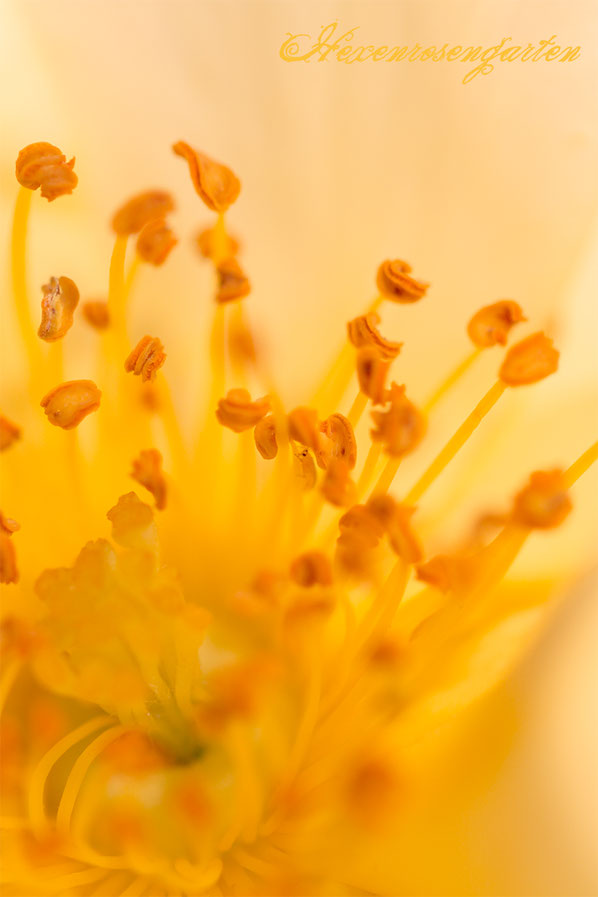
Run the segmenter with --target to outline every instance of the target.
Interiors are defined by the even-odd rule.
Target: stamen
[[[82,311],[83,315],[89,324],[96,329],[101,331],[107,329],[110,323],[110,316],[107,302],[99,300],[85,302],[82,306]]]
[[[142,381],[154,380],[158,371],[163,365],[167,357],[164,351],[161,341],[157,338],[145,335],[138,343],[125,360],[124,367],[126,372],[132,372],[134,375],[141,376]]]
[[[405,395],[405,388],[393,382],[388,393],[389,405],[388,410],[372,412],[372,418],[377,427],[371,431],[372,440],[383,444],[387,453],[391,456],[375,487],[374,492],[383,494],[390,487],[403,457],[417,447],[425,435],[427,424],[424,415]]]
[[[10,535],[20,530],[20,524],[15,520],[11,518],[5,516],[1,510],[0,513],[0,531]]]
[[[157,449],[141,450],[137,459],[133,460],[133,469],[131,475],[134,479],[146,488],[154,496],[157,510],[163,510],[166,505],[166,494],[167,490],[166,481],[162,469],[162,455]]]
[[[30,371],[35,367],[39,351],[39,345],[35,337],[35,330],[28,299],[26,267],[27,255],[27,234],[31,205],[32,191],[21,186],[17,195],[13,223],[11,247],[11,262],[12,284],[18,323],[24,345],[28,355]]]
[[[16,553],[14,545],[10,537],[13,533],[19,529],[19,524],[15,521],[9,518],[4,518],[0,511],[0,583],[9,584],[15,584],[19,581],[19,576],[16,559]]]
[[[391,496],[384,494],[378,494],[370,498],[366,506],[369,511],[379,522],[388,534],[391,546],[394,552],[407,563],[414,564],[421,560],[423,553],[419,540],[413,531],[410,520],[415,508],[406,507],[397,503]]]
[[[431,411],[451,388],[459,381],[482,354],[482,348],[477,348],[471,352],[456,366],[442,383],[437,388],[423,405],[423,410],[427,415]]]
[[[570,488],[589,468],[594,463],[598,460],[598,441],[590,446],[564,473],[565,484]]]
[[[302,587],[309,588],[316,585],[329,586],[333,583],[332,567],[329,559],[326,555],[319,551],[309,551],[296,558],[292,563],[290,569],[290,575],[292,580]]]
[[[15,442],[21,438],[22,434],[22,429],[17,425],[2,415],[0,415],[0,451],[4,451],[10,447]]]
[[[163,265],[167,258],[179,241],[163,218],[155,218],[146,223],[138,235],[136,246],[138,256],[144,261],[157,267]]]
[[[513,387],[535,383],[556,372],[558,367],[559,353],[553,346],[553,341],[547,337],[541,332],[533,334],[512,347],[507,353],[499,372],[499,376],[503,383]]]
[[[149,190],[137,194],[120,207],[112,218],[112,228],[116,235],[124,238],[140,232],[146,224],[156,219],[164,219],[166,215],[175,209],[175,204],[170,194],[161,190]]]
[[[376,326],[380,321],[380,316],[374,312],[370,312],[348,322],[347,327],[350,342],[357,348],[370,347],[377,350],[379,359],[390,361],[397,357],[404,343],[393,342],[382,337]]]
[[[201,255],[207,259],[216,260],[220,257],[229,257],[236,256],[240,249],[240,244],[237,238],[231,235],[227,235],[227,244],[225,253],[221,253],[215,244],[218,238],[217,227],[213,227],[206,228],[199,233],[196,238],[196,244]]]
[[[357,444],[351,421],[338,412],[327,418],[320,426],[320,431],[330,442],[330,448],[324,452],[323,463],[327,464],[331,458],[344,460],[350,471],[354,469],[357,459]]]
[[[93,381],[87,380],[65,381],[45,395],[40,403],[50,423],[66,430],[74,428],[89,414],[99,408],[102,393]]]
[[[559,526],[572,510],[572,504],[567,491],[567,484],[563,472],[559,470],[538,471],[531,474],[529,482],[515,497],[512,514],[512,521],[517,524],[534,528],[547,529]]]
[[[216,269],[218,277],[218,287],[215,300],[219,303],[225,303],[246,297],[250,293],[251,289],[250,283],[237,260],[231,257],[221,261],[216,265]]]
[[[79,291],[76,285],[70,278],[63,276],[59,278],[51,277],[49,283],[42,286],[43,296],[41,305],[42,309],[42,319],[37,335],[44,341],[51,342],[63,338],[73,324],[73,316],[79,301]]]
[[[471,319],[467,327],[467,333],[476,347],[483,349],[497,344],[506,345],[509,332],[514,325],[527,320],[523,314],[521,307],[516,302],[509,300],[503,300],[481,308]]]
[[[50,202],[63,195],[71,194],[79,181],[73,170],[75,160],[74,156],[68,163],[65,156],[57,147],[45,142],[37,142],[27,146],[20,151],[16,161],[16,176],[19,183],[24,187],[33,191],[41,187],[41,195]]]
[[[380,293],[384,298],[394,302],[403,303],[412,303],[418,301],[426,294],[429,284],[414,279],[410,274],[412,268],[408,263],[401,260],[386,260],[379,266],[376,282]]]
[[[223,213],[234,203],[240,192],[241,185],[239,180],[228,167],[195,150],[188,144],[183,141],[178,141],[172,148],[175,154],[185,159],[188,164],[191,177],[196,191],[208,207],[213,211]]]
[[[386,382],[390,368],[390,362],[381,358],[376,347],[364,347],[357,353],[356,368],[358,381],[361,392],[366,399],[370,399],[374,405],[384,404],[387,398]]]
[[[249,392],[244,389],[233,389],[228,391],[226,397],[219,400],[215,416],[222,425],[238,433],[243,432],[256,426],[261,419],[266,416],[270,408],[270,398],[266,396],[252,401]]]
[[[275,458],[278,452],[278,446],[276,436],[276,429],[275,420],[273,415],[268,415],[256,423],[254,431],[254,438],[256,446],[261,456],[267,460],[271,460]]]
[[[332,458],[327,466],[321,488],[321,491],[326,500],[335,506],[340,507],[348,507],[355,503],[356,497],[356,487],[350,476],[350,468],[348,463],[344,460],[340,458]]]

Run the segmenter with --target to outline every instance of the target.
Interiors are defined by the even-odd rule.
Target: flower
[[[112,533],[84,543],[73,564],[43,567],[18,552],[23,530],[8,517],[0,534],[1,579],[12,588],[36,566],[34,590],[40,605],[28,616],[18,612],[5,620],[5,722],[17,734],[9,757],[11,841],[7,882],[21,890],[128,893],[117,876],[133,876],[136,888],[181,893],[349,893],[336,854],[366,851],[371,839],[387,838],[406,813],[420,773],[407,747],[417,731],[438,723],[424,711],[431,694],[441,694],[454,663],[474,656],[496,625],[483,609],[505,591],[504,576],[533,530],[557,527],[571,511],[570,488],[598,456],[597,443],[565,471],[535,471],[493,538],[450,557],[431,559],[410,499],[422,497],[506,391],[506,384],[531,384],[555,372],[559,356],[541,333],[508,348],[498,379],[401,503],[389,493],[402,456],[416,452],[425,437],[425,418],[395,382],[386,393],[372,395],[374,430],[358,437],[369,394],[359,391],[347,416],[331,408],[325,420],[307,404],[287,413],[272,379],[262,399],[235,385],[219,396],[229,355],[242,382],[260,374],[260,356],[242,357],[226,341],[225,314],[248,327],[241,302],[214,303],[211,342],[212,392],[193,452],[189,452],[167,389],[162,388],[154,409],[123,374],[133,372],[151,385],[165,358],[160,339],[145,335],[123,360],[119,316],[134,285],[135,263],[126,271],[127,229],[117,228],[107,304],[118,312],[105,325],[103,393],[92,380],[63,381],[40,400],[50,422],[64,429],[84,429],[90,411],[99,412],[89,469],[77,445],[22,439],[23,452],[34,469],[41,452],[64,487],[57,520],[98,522],[86,495],[96,483],[103,500],[114,490],[113,444],[146,445],[131,456],[132,477],[152,494],[167,526],[133,490],[121,495],[106,513]],[[395,360],[397,344],[382,340],[369,313],[349,324],[347,346],[373,352],[387,367]],[[166,434],[167,470],[175,491],[168,503],[162,451],[148,445],[154,413]],[[333,392],[347,393],[353,369],[333,366],[329,386]],[[28,233],[16,215],[14,265],[21,265]],[[462,674],[473,695],[483,694],[496,678]],[[78,326],[74,302],[59,335],[72,340]],[[32,715],[41,700],[49,721],[37,731]],[[33,382],[44,378],[44,361],[31,356]],[[430,587],[415,592],[409,585],[413,571]],[[512,664],[519,650],[506,639],[502,650]],[[227,240],[225,219],[219,217],[217,244]],[[17,451],[7,422],[6,453]],[[60,303],[64,286],[55,280],[52,295]],[[265,485],[255,485],[259,462]]]

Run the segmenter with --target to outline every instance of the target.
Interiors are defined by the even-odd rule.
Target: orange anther
[[[22,432],[21,428],[2,415],[0,415],[0,451],[3,451],[10,447],[14,442],[21,438]]]
[[[371,346],[365,346],[358,351],[356,361],[356,368],[358,381],[361,392],[371,400],[373,404],[384,404],[386,400],[386,381],[390,367],[390,362],[382,359],[379,354],[377,349]]]
[[[112,219],[112,227],[116,234],[123,236],[139,233],[146,224],[155,219],[162,219],[176,207],[170,194],[161,190],[148,190],[135,195],[117,210]]]
[[[297,584],[307,588],[317,585],[328,586],[333,583],[332,566],[328,557],[323,553],[319,551],[308,551],[297,557],[292,563],[290,569],[290,575],[292,580]]]
[[[139,234],[136,245],[137,252],[141,259],[155,266],[161,266],[166,260],[173,248],[177,245],[178,241],[170,227],[166,223],[164,218],[154,218],[145,224]]]
[[[238,262],[235,258],[230,257],[224,260],[217,265],[218,285],[216,296],[216,301],[221,304],[240,299],[248,295],[251,289],[250,283]]]
[[[79,181],[73,170],[75,158],[67,162],[66,157],[57,147],[45,142],[37,142],[24,147],[19,153],[16,162],[16,176],[19,183],[28,189],[35,190],[41,187],[41,195],[50,202],[62,195],[71,194]]]
[[[214,228],[210,227],[201,231],[196,238],[196,242],[199,252],[204,258],[213,259],[215,255],[215,246],[214,242],[215,238],[214,232]],[[240,245],[238,239],[230,235],[227,235],[228,245],[226,254],[228,257],[235,256],[239,253]]]
[[[268,415],[256,423],[254,431],[254,438],[256,446],[259,452],[264,459],[271,460],[276,457],[278,450],[275,422],[273,415]]]
[[[228,391],[226,397],[219,400],[216,416],[222,425],[238,433],[253,428],[261,419],[267,415],[270,409],[270,401],[268,395],[252,401],[249,392],[244,389],[233,389]]]
[[[166,482],[162,468],[162,455],[157,449],[150,449],[141,451],[137,459],[133,460],[133,468],[131,476],[139,483],[147,489],[153,496],[158,510],[164,509],[166,505],[166,497],[167,487]]]
[[[416,280],[410,276],[411,266],[402,260],[386,260],[379,267],[376,282],[381,295],[392,301],[402,303],[409,303],[417,301],[425,295],[429,285]]]
[[[86,380],[65,381],[45,395],[40,404],[43,408],[50,423],[67,430],[75,427],[89,414],[100,407],[101,392],[93,381]]]
[[[166,357],[161,341],[157,338],[146,335],[139,342],[126,359],[124,365],[126,371],[141,376],[142,381],[154,380],[158,369],[164,364]]]
[[[512,518],[515,523],[532,528],[547,529],[559,526],[569,514],[572,509],[572,503],[568,493],[564,475],[560,469],[549,471],[538,471],[531,474],[528,484],[515,496],[512,514]]]
[[[211,210],[220,213],[225,212],[232,205],[239,195],[241,185],[238,179],[228,167],[193,149],[190,145],[183,141],[179,141],[173,145],[173,151],[187,161],[191,177],[197,193]]]
[[[502,300],[484,307],[474,314],[467,327],[467,333],[474,344],[479,348],[486,348],[497,344],[506,345],[508,335],[512,327],[516,324],[527,320],[524,316],[521,308],[518,303],[510,300]]]
[[[0,582],[5,584],[18,583],[19,576],[16,561],[16,554],[14,546],[9,534],[3,528],[0,532]]]
[[[321,489],[326,500],[337,507],[348,507],[354,503],[356,496],[356,486],[350,476],[350,468],[348,462],[340,458],[332,458],[327,466]]]
[[[109,326],[110,320],[110,316],[107,302],[100,300],[86,301],[82,306],[82,311],[83,315],[89,324],[98,330],[105,330]]]
[[[335,459],[343,459],[351,470],[355,467],[357,458],[357,444],[353,428],[348,418],[338,412],[328,417],[320,426],[320,431],[330,442],[328,456]]]
[[[288,416],[288,420],[289,434],[290,438],[312,450],[317,456],[321,453],[322,447],[322,441],[317,411],[311,408],[301,406],[292,410]]]
[[[384,443],[387,453],[394,457],[400,457],[414,450],[424,437],[426,429],[426,421],[424,415],[417,408],[405,395],[405,387],[392,382],[388,395],[390,405],[387,410],[372,412],[372,418],[376,426],[371,432],[372,440]]]
[[[20,524],[15,520],[11,518],[5,516],[1,510],[0,512],[0,532],[6,533],[7,535],[11,535],[16,532],[20,529]]]
[[[350,342],[357,348],[372,347],[378,351],[378,356],[381,360],[390,361],[397,357],[403,344],[387,340],[381,335],[376,326],[380,321],[380,316],[373,311],[365,315],[360,316],[348,322],[347,327]]]
[[[79,291],[76,285],[70,278],[63,276],[59,278],[51,277],[49,282],[42,287],[43,297],[41,305],[42,311],[42,319],[38,332],[38,336],[45,341],[50,342],[63,338],[72,325],[74,313],[79,301]]]
[[[499,376],[502,382],[510,386],[517,386],[538,382],[557,371],[559,359],[559,353],[553,346],[553,341],[540,331],[516,344],[508,351],[499,371]]]
[[[376,518],[384,528],[388,535],[393,551],[407,563],[412,564],[419,562],[423,555],[421,545],[411,526],[410,520],[415,509],[405,507],[396,502],[392,497],[386,494],[372,496],[367,503],[367,508]]]

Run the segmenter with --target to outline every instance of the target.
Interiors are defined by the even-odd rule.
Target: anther
[[[103,330],[107,329],[110,323],[110,316],[107,302],[100,300],[92,300],[84,303],[81,310],[86,321],[97,330]]]
[[[70,278],[63,276],[59,278],[51,277],[49,282],[42,287],[43,297],[41,305],[42,311],[42,319],[37,335],[46,342],[52,342],[64,337],[73,324],[73,316],[79,301],[79,291],[76,285]]]
[[[304,490],[307,491],[311,489],[315,486],[317,477],[316,474],[316,465],[313,456],[308,448],[302,448],[293,452],[293,464],[296,476],[300,480]]]
[[[137,252],[142,260],[155,266],[161,266],[166,260],[170,253],[177,244],[178,240],[163,218],[155,218],[145,224],[139,234],[136,245]]]
[[[268,395],[252,401],[249,392],[244,389],[233,389],[228,391],[226,397],[219,400],[216,415],[219,422],[224,426],[238,433],[248,430],[256,426],[260,420],[266,416],[270,410],[270,401]]]
[[[426,430],[426,421],[424,416],[419,410],[405,395],[405,387],[392,382],[388,395],[390,404],[388,410],[372,412],[372,418],[376,426],[371,432],[371,437],[375,441],[384,443],[387,453],[396,458],[402,457],[415,449],[422,440]]]
[[[357,458],[357,444],[353,428],[349,420],[343,415],[339,413],[335,413],[328,417],[320,426],[320,431],[330,442],[329,458],[344,460],[348,466],[350,471],[355,467]]]
[[[528,484],[515,496],[512,512],[512,521],[520,525],[540,529],[549,529],[559,526],[566,518],[572,510],[572,503],[569,496],[563,471],[557,469],[549,471],[538,471],[531,474]]]
[[[45,395],[40,403],[50,423],[66,430],[74,428],[90,413],[97,410],[100,406],[101,392],[93,381],[87,380],[65,381]]]
[[[419,564],[416,568],[416,579],[445,593],[457,589],[465,587],[470,584],[473,576],[473,559],[459,556],[438,555],[423,564]]]
[[[137,194],[120,207],[114,215],[111,223],[115,233],[120,236],[128,236],[140,232],[147,223],[155,219],[162,219],[175,208],[174,201],[168,192],[160,190],[149,190]]]
[[[16,560],[16,552],[11,539],[12,534],[20,529],[20,525],[14,519],[5,517],[0,510],[0,582],[6,584],[17,583],[19,578]]]
[[[218,264],[216,269],[218,277],[218,286],[216,294],[216,301],[221,304],[240,299],[246,296],[250,293],[251,289],[250,283],[238,262],[235,258],[229,257]]]
[[[356,348],[371,347],[378,351],[378,357],[385,361],[391,361],[397,357],[402,347],[403,343],[393,342],[382,337],[376,326],[380,321],[380,316],[374,312],[360,316],[348,322],[347,327],[349,340]]]
[[[117,504],[108,511],[106,516],[112,525],[112,536],[117,543],[123,547],[130,548],[145,548],[154,546],[156,536],[152,508],[140,500],[134,492],[129,492],[119,497]]]
[[[516,344],[508,351],[499,371],[499,376],[502,382],[509,386],[517,386],[531,384],[542,380],[557,371],[559,359],[559,352],[553,347],[553,341],[540,331]]]
[[[325,465],[321,461],[322,448],[323,443],[317,411],[302,405],[292,410],[288,416],[288,420],[289,434],[290,438],[312,450],[315,454],[318,461],[319,466],[323,467]]]
[[[13,443],[21,438],[22,434],[21,428],[4,416],[0,415],[0,451],[3,451],[9,448]]]
[[[390,362],[380,357],[377,349],[371,346],[365,346],[358,351],[356,361],[356,370],[360,391],[375,404],[384,404],[387,397],[386,382],[390,368]]]
[[[497,344],[506,345],[509,332],[514,325],[527,320],[524,315],[519,304],[511,300],[502,300],[487,306],[483,307],[473,315],[467,326],[467,332],[474,345],[479,348],[487,348]]]
[[[133,469],[131,475],[134,479],[148,490],[154,496],[157,510],[163,510],[166,505],[166,494],[167,490],[166,481],[162,468],[162,455],[157,449],[150,449],[148,450],[142,450],[139,455],[133,462]]]
[[[41,195],[50,202],[62,195],[71,194],[79,181],[73,170],[75,158],[67,162],[66,157],[57,147],[45,142],[37,142],[24,147],[19,153],[16,162],[16,176],[19,183],[28,189],[35,190],[41,187]]]
[[[293,561],[290,568],[290,574],[292,581],[303,587],[309,588],[316,585],[327,586],[331,585],[333,581],[332,566],[328,557],[323,553],[319,551],[310,551],[302,554]]]
[[[356,486],[350,476],[350,468],[348,462],[340,458],[332,458],[327,466],[321,487],[322,493],[327,501],[337,507],[349,507],[355,502],[356,496]]]
[[[208,227],[201,231],[196,237],[196,244],[199,251],[202,256],[207,259],[214,259],[215,255],[215,239],[214,228]],[[230,235],[227,236],[228,243],[227,252],[228,257],[236,256],[239,252],[240,246],[238,239]]]
[[[11,535],[16,532],[20,529],[20,525],[17,521],[12,518],[6,517],[0,509],[0,532],[4,532],[8,535]]]
[[[173,152],[187,161],[192,181],[196,191],[208,207],[213,211],[223,213],[232,205],[239,195],[241,185],[237,177],[228,167],[193,149],[190,145],[183,141],[179,141],[173,145]]]
[[[278,446],[276,436],[275,420],[273,415],[268,415],[256,423],[254,431],[254,438],[256,446],[261,456],[267,460],[271,460],[276,457],[278,450]]]
[[[386,494],[372,496],[367,504],[367,508],[379,522],[388,535],[391,546],[394,552],[406,562],[410,564],[418,563],[423,558],[423,552],[419,541],[411,526],[411,517],[415,509],[403,506],[398,503],[390,496]]]
[[[376,282],[381,295],[385,298],[398,303],[410,303],[420,300],[426,293],[429,285],[416,280],[410,276],[411,266],[402,260],[385,260],[378,269]]]
[[[158,370],[164,364],[166,357],[161,341],[157,338],[146,335],[139,342],[126,359],[124,365],[125,371],[131,372],[135,375],[141,376],[142,381],[154,380]]]

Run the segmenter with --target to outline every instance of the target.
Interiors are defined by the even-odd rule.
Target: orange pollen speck
[[[131,476],[139,483],[147,489],[153,496],[158,510],[163,510],[166,505],[166,496],[167,490],[166,481],[162,469],[162,454],[156,449],[151,449],[147,450],[142,450],[139,455],[133,462],[133,468]]]
[[[139,234],[136,245],[137,252],[141,259],[157,267],[162,265],[178,242],[172,231],[163,218],[156,218],[146,223]]]
[[[506,384],[510,386],[517,386],[531,384],[542,380],[557,371],[559,360],[559,352],[553,347],[553,341],[542,332],[538,332],[517,343],[508,351],[499,371],[499,378]]]
[[[22,432],[21,428],[2,415],[0,415],[0,451],[3,451],[10,447],[14,442],[21,438]]]
[[[24,147],[19,153],[16,162],[16,176],[19,183],[28,189],[35,190],[41,187],[41,195],[49,201],[52,201],[60,196],[72,193],[78,182],[77,175],[73,172],[75,157],[67,162],[66,157],[56,146],[45,142],[37,142]]]
[[[557,527],[563,522],[572,510],[572,503],[568,493],[564,475],[560,469],[549,471],[538,471],[531,474],[528,484],[515,496],[511,519],[517,524],[533,528],[546,529]]]
[[[332,566],[329,559],[323,552],[313,550],[305,553],[297,557],[292,563],[290,569],[290,574],[292,581],[303,587],[308,588],[317,585],[327,586],[331,585],[333,581]]]
[[[522,310],[518,303],[510,300],[502,300],[484,307],[474,314],[467,326],[467,333],[474,344],[479,348],[487,348],[497,344],[506,345],[508,335],[512,327],[516,324],[527,320],[523,314]]]
[[[216,294],[216,301],[219,303],[225,303],[243,298],[249,294],[251,290],[250,283],[236,259],[231,257],[219,263],[216,268],[218,277],[218,286]]]
[[[107,302],[100,300],[92,300],[84,303],[81,310],[86,321],[97,330],[103,330],[107,329],[110,323],[110,316]]]
[[[378,356],[381,360],[390,361],[397,357],[403,344],[397,342],[393,342],[382,337],[376,326],[380,321],[380,316],[373,311],[365,315],[360,316],[348,322],[347,327],[349,340],[355,348],[371,347],[377,350]]]
[[[179,141],[173,145],[173,152],[187,161],[192,181],[197,192],[207,206],[213,211],[221,213],[226,211],[236,200],[240,192],[240,182],[230,168],[193,149],[190,145],[183,141]]]
[[[414,450],[424,437],[426,430],[426,420],[424,416],[417,408],[405,395],[405,387],[392,383],[388,396],[390,403],[388,410],[372,412],[372,418],[376,426],[371,432],[372,440],[384,443],[387,453],[394,457],[400,457]]]
[[[168,192],[160,190],[148,190],[134,196],[118,209],[112,220],[112,228],[117,235],[124,236],[139,233],[147,223],[155,219],[163,219],[165,215],[174,210],[175,206],[174,201]]]
[[[254,431],[254,438],[256,446],[261,456],[267,460],[271,460],[275,458],[278,452],[278,446],[276,436],[276,432],[275,421],[273,415],[268,415],[256,423]]]
[[[40,404],[44,409],[46,415],[51,424],[68,430],[74,428],[89,414],[100,407],[101,392],[92,380],[75,380],[64,382],[45,395]]]
[[[166,355],[161,341],[157,338],[146,335],[140,340],[135,348],[131,351],[124,364],[125,370],[141,377],[143,381],[154,380],[156,376],[158,369],[162,367],[166,359]]]
[[[427,292],[428,284],[416,280],[410,276],[411,266],[402,260],[386,260],[380,266],[377,273],[376,283],[381,295],[392,301],[400,303],[410,303],[420,300]]]
[[[233,389],[228,391],[226,397],[219,400],[216,415],[219,422],[224,426],[238,433],[253,428],[270,411],[270,401],[268,395],[252,401],[249,392],[244,389]]]
[[[42,319],[38,332],[38,336],[45,341],[52,342],[64,337],[72,325],[74,313],[79,301],[79,291],[76,285],[70,278],[63,276],[59,278],[51,277],[49,283],[42,286],[43,296],[41,305],[42,311]]]
[[[383,404],[386,400],[386,382],[390,368],[390,362],[381,358],[377,349],[372,346],[365,346],[357,352],[356,369],[358,381],[361,392],[375,404]]]

